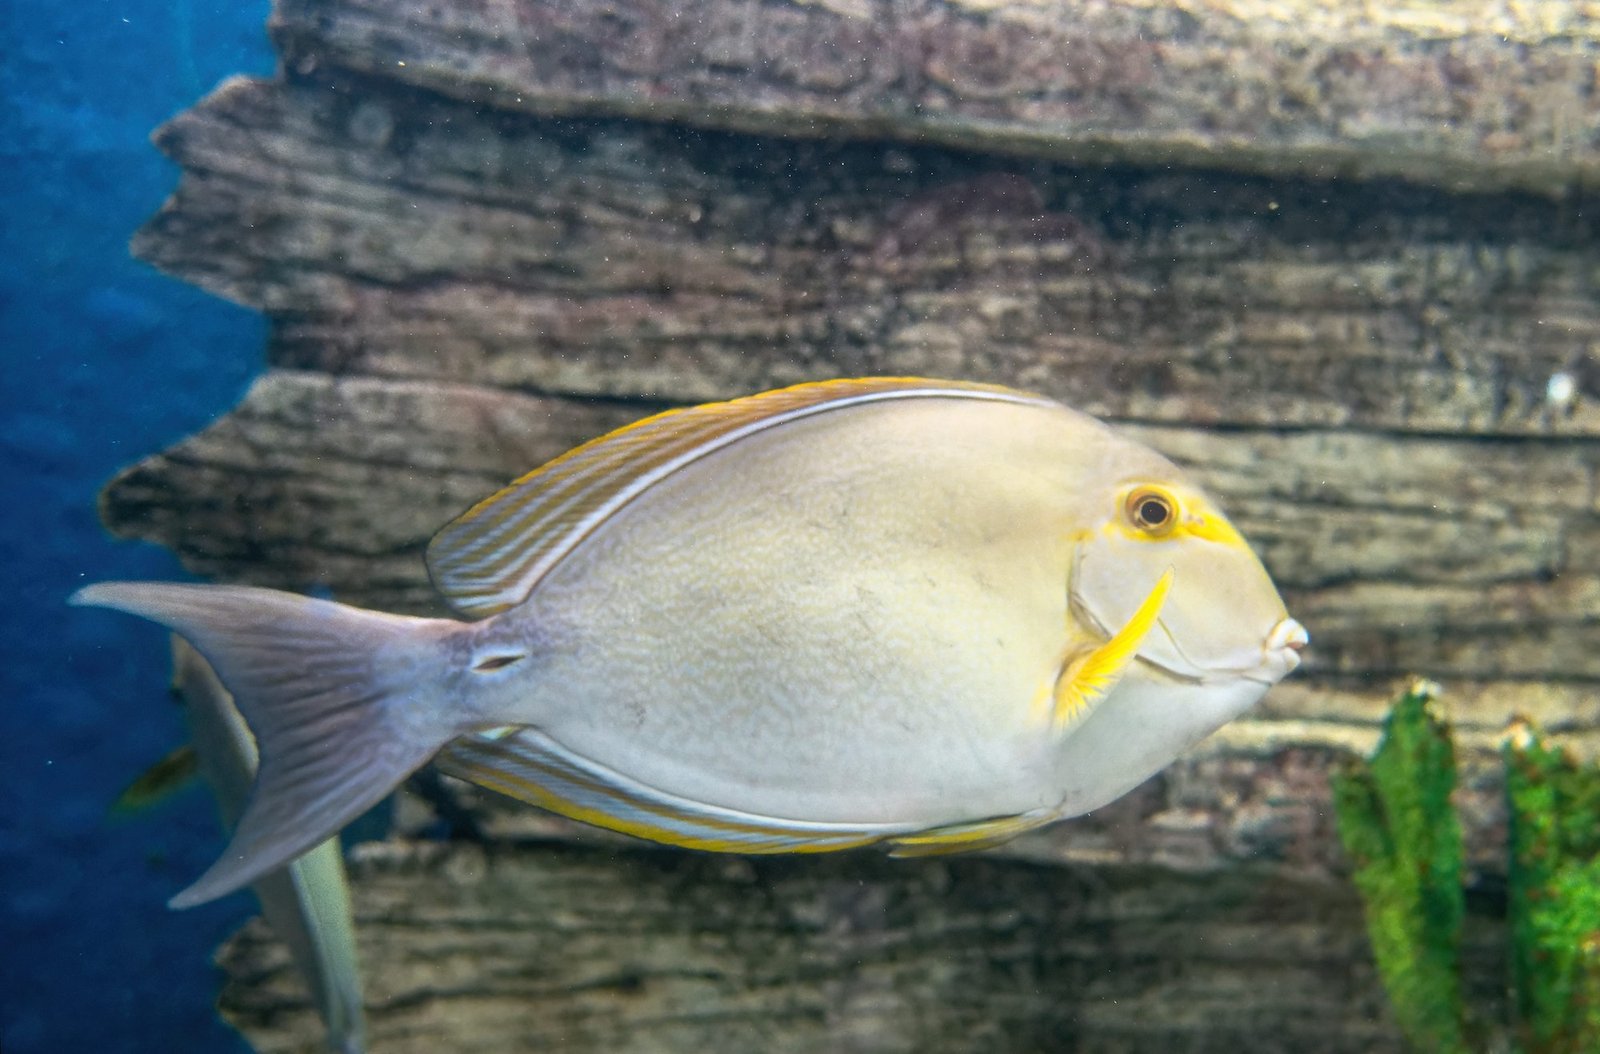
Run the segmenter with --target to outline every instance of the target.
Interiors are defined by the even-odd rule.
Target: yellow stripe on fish
[[[1121,677],[1137,654],[1139,647],[1154,627],[1173,582],[1174,572],[1168,568],[1124,627],[1103,645],[1072,661],[1063,668],[1055,688],[1052,719],[1056,729],[1062,729],[1082,718],[1091,707],[1105,696]]]

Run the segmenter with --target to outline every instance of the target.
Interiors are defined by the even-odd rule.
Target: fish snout
[[[1263,642],[1263,671],[1275,680],[1295,670],[1300,662],[1300,651],[1309,644],[1310,638],[1304,626],[1292,617],[1285,617],[1274,626]]]

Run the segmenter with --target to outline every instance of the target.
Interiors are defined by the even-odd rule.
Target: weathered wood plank
[[[378,848],[356,875],[377,1049],[772,1050],[1392,1050],[1332,826],[1328,774],[1351,751],[1369,749],[1398,678],[1420,672],[1444,681],[1463,747],[1460,796],[1475,884],[1491,893],[1505,865],[1494,739],[1513,710],[1531,714],[1593,757],[1600,743],[1600,222],[1583,200],[1600,160],[1600,20],[1585,2],[1331,5],[1294,0],[1049,4],[1010,0],[712,0],[614,5],[547,0],[280,0],[272,29],[286,65],[275,81],[234,80],[156,137],[184,171],[180,191],[134,242],[144,259],[270,316],[272,369],[230,416],[112,481],[102,511],[114,531],[167,544],[202,575],[310,590],[389,610],[438,612],[420,557],[428,536],[462,508],[551,455],[654,409],[838,374],[917,373],[993,380],[1038,389],[1106,417],[1188,465],[1242,523],[1315,639],[1305,668],[1256,709],[1117,804],[972,861],[892,862],[875,856],[751,863],[649,850],[456,787],[487,846]],[[228,951],[227,1011],[264,1050],[304,1049],[316,1039],[275,953],[251,930]],[[1483,1006],[1502,1000],[1490,896],[1477,901],[1471,985]],[[406,798],[401,830],[420,830],[418,799]]]
[[[824,3],[735,0],[647,0],[619,5],[573,0],[484,0],[432,5],[388,0],[282,0],[273,19],[274,39],[293,70],[337,66],[416,84],[477,105],[541,113],[625,116],[787,136],[832,135],[910,140],[1100,164],[1209,166],[1306,178],[1398,176],[1458,189],[1523,187],[1558,195],[1594,183],[1600,170],[1600,103],[1590,90],[1600,43],[1600,16],[1579,0],[1510,5],[1489,0],[1400,0],[1379,5],[1328,4],[1319,0],[1208,0],[1178,4],[1139,0],[1055,4],[1026,0],[846,0]]]
[[[135,252],[161,267],[271,315],[271,359],[286,367],[473,383],[544,392],[694,402],[840,373],[900,372],[985,378],[1046,390],[1102,416],[1223,426],[1312,427],[1501,435],[1600,435],[1600,231],[1589,211],[1522,198],[1450,198],[1428,192],[1025,165],[925,149],[730,137],[616,122],[567,122],[485,113],[374,81],[291,84],[235,82],[169,125],[157,140],[186,170],[177,196],[135,241]]]
[[[1352,889],[1255,871],[1188,877],[1149,869],[1081,870],[990,859],[893,861],[867,854],[808,860],[752,860],[523,842],[496,847],[385,844],[358,855],[353,865],[357,930],[371,971],[370,1024],[373,1049],[387,1051],[599,1050],[656,1054],[707,1050],[818,1051],[1280,1051],[1306,1054],[1400,1050],[1367,954]],[[315,1049],[318,1035],[280,953],[254,924],[224,949],[222,964],[237,980],[225,994],[222,1011],[266,1052]],[[1504,1001],[1491,923],[1476,916],[1468,951],[1468,988],[1486,1011]]]

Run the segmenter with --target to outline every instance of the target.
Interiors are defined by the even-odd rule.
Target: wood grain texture
[[[1440,679],[1463,746],[1462,810],[1475,890],[1474,998],[1500,1000],[1492,953],[1505,826],[1494,739],[1514,711],[1531,715],[1589,756],[1600,755],[1600,224],[1585,197],[1596,167],[1596,15],[1584,2],[1330,5],[1301,0],[658,2],[279,0],[271,28],[285,65],[274,80],[232,80],[155,136],[184,173],[177,194],[134,240],[142,259],[269,316],[269,369],[232,414],[111,480],[101,510],[114,533],[164,543],[203,576],[321,592],[384,610],[440,613],[420,556],[430,534],[473,501],[570,446],[658,409],[829,376],[882,373],[954,376],[1033,388],[1105,417],[1191,468],[1249,535],[1315,640],[1304,668],[1252,713],[1113,806],[974,860],[758,862],[649,851],[452,784],[454,820],[487,846],[385,843],[357,870],[356,897],[371,979],[375,1049],[764,1050],[1394,1050],[1332,828],[1327,778],[1343,757],[1372,748],[1387,700],[1411,674]],[[225,1010],[263,1050],[311,1049],[315,1033],[280,955],[252,928],[227,950]],[[400,832],[438,831],[437,795],[402,799]]]
[[[508,843],[494,848],[389,843],[355,858],[356,927],[371,971],[372,1048],[389,1052],[579,1050],[667,1054],[711,1050],[794,1052],[1011,1051],[1375,1052],[1401,1049],[1365,951],[1353,891],[1244,870],[1205,878],[1134,868],[1083,870],[979,858],[904,863],[865,854],[806,860],[746,860],[541,843]],[[236,979],[221,1003],[224,1015],[268,1052],[316,1050],[317,1026],[299,1005],[286,959],[256,923],[225,947],[220,963]],[[1500,1004],[1492,919],[1472,918],[1467,990],[1490,1013]]]
[[[462,382],[546,393],[696,402],[823,376],[889,372],[976,377],[1036,388],[1113,418],[1282,429],[1319,426],[1445,434],[1594,436],[1600,433],[1600,316],[1594,211],[1514,196],[1461,198],[1395,186],[1301,183],[1034,164],[935,150],[728,136],[639,123],[557,121],[472,109],[380,82],[339,79],[288,84],[236,81],[162,130],[157,141],[186,171],[175,199],[135,240],[135,251],[160,267],[272,316],[271,359],[292,368]],[[1558,374],[1571,397],[1547,398]]]
[[[624,116],[767,134],[896,139],[1097,164],[1184,165],[1310,178],[1396,176],[1459,190],[1525,188],[1559,196],[1593,184],[1600,167],[1600,103],[1591,90],[1600,43],[1600,16],[1583,0],[1512,4],[1488,0],[1416,0],[1359,6],[1308,0],[1106,0],[1090,3],[1025,0],[786,0],[651,0],[622,4],[567,0],[482,0],[445,4],[397,4],[390,0],[283,0],[274,17],[274,38],[291,67],[305,72],[333,65],[414,84],[478,105],[544,114]]]

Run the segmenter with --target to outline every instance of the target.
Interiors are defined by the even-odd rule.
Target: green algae
[[[1386,719],[1382,741],[1370,761],[1353,761],[1334,777],[1333,792],[1340,837],[1354,865],[1353,877],[1365,904],[1368,936],[1399,1027],[1414,1048],[1444,1053],[1469,1051],[1460,982],[1460,954],[1465,901],[1461,880],[1464,856],[1461,828],[1450,801],[1456,778],[1455,754],[1448,727],[1431,706],[1436,690],[1418,682],[1399,699]]]
[[[1511,938],[1511,977],[1518,1020],[1516,1032],[1520,1049],[1531,1054],[1554,1054],[1569,1051],[1600,1051],[1600,766],[1579,764],[1567,751],[1548,745],[1536,731],[1523,725],[1512,732],[1504,747],[1509,817],[1508,920]]]
[[[1460,962],[1465,905],[1463,835],[1450,798],[1456,784],[1456,762],[1449,727],[1433,706],[1438,689],[1420,681],[1398,699],[1386,720],[1382,739],[1371,759],[1349,761],[1334,777],[1333,792],[1340,838],[1353,865],[1353,879],[1362,896],[1373,953],[1398,1024],[1412,1049],[1441,1052],[1472,1051],[1490,1022],[1474,1022],[1463,1001]],[[1508,809],[1507,970],[1515,1020],[1509,1023],[1517,1051],[1528,1054],[1600,1051],[1600,766],[1580,763],[1566,750],[1551,745],[1526,722],[1516,724],[1502,748]]]

